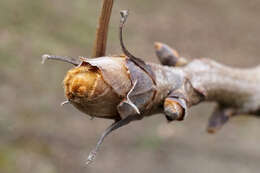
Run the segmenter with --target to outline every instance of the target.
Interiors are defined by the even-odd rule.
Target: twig
[[[64,80],[64,86],[67,99],[73,105],[81,111],[94,117],[113,119],[116,121],[102,134],[95,148],[90,154],[88,159],[88,163],[93,161],[101,144],[106,136],[110,134],[112,131],[124,126],[133,121],[140,120],[145,116],[149,116],[158,113],[164,113],[167,120],[172,121],[176,120],[180,121],[186,118],[189,108],[205,101],[216,102],[218,106],[209,120],[208,131],[214,132],[224,125],[232,116],[241,114],[260,115],[260,66],[254,68],[242,69],[228,67],[208,59],[199,59],[188,62],[185,58],[179,56],[175,50],[164,44],[160,43],[155,43],[155,49],[159,59],[163,65],[147,63],[129,53],[125,47],[122,36],[123,27],[128,13],[125,11],[121,11],[120,33],[120,43],[125,56],[111,57],[100,57],[105,55],[108,26],[113,4],[113,0],[103,0],[103,6],[99,20],[93,57],[99,57],[101,58],[90,59],[72,60],[68,57],[64,57],[48,55],[43,55],[43,62],[47,59],[54,59],[70,63],[78,67],[70,70]]]

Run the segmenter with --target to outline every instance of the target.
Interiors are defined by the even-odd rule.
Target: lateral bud
[[[214,111],[209,120],[207,128],[207,132],[212,134],[215,133],[220,130],[223,126],[225,124],[229,121],[230,117],[234,115],[235,113],[234,109],[228,108],[224,108],[220,106],[217,106]]]
[[[157,56],[161,63],[161,64],[169,66],[185,66],[188,62],[185,57],[180,57],[178,52],[175,50],[171,48],[167,45],[162,43],[156,42],[154,43],[155,49],[155,51]]]
[[[170,122],[175,120],[180,121],[184,120],[185,116],[186,108],[186,104],[184,100],[180,98],[180,99],[175,98],[171,97],[169,97],[165,99],[164,104],[164,111],[166,119]]]

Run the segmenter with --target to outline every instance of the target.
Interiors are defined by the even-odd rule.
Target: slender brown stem
[[[92,57],[100,57],[104,56],[106,51],[106,47],[108,32],[108,28],[111,14],[114,0],[103,0],[102,3],[102,8],[97,29],[93,52]]]

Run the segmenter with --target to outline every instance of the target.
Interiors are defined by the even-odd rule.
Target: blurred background
[[[212,135],[207,134],[205,130],[208,119],[214,107],[214,103],[204,103],[191,109],[187,120],[180,122],[167,123],[163,115],[158,115],[135,122],[111,134],[105,141],[94,163],[89,166],[85,165],[86,158],[104,129],[110,124],[110,120],[97,119],[90,121],[87,116],[83,114],[70,105],[60,107],[60,103],[64,100],[62,81],[66,73],[72,66],[61,62],[47,61],[45,65],[41,65],[41,55],[46,53],[60,55],[65,55],[74,57],[91,55],[97,20],[101,5],[101,0],[0,0],[0,158],[0,173],[28,173],[32,172],[43,173],[80,173],[85,172],[92,173],[96,172],[127,173],[138,172],[142,173],[173,172],[183,173],[234,172],[239,173],[260,171],[260,125],[260,120],[254,117],[244,116],[235,117],[216,134]],[[240,67],[249,67],[260,63],[260,51],[259,47],[260,39],[260,1],[256,0],[247,1],[243,0],[160,0],[116,0],[111,20],[107,54],[121,54],[118,38],[119,11],[123,9],[129,9],[131,14],[128,20],[125,36],[128,47],[136,55],[149,61],[158,63],[153,50],[153,42],[160,41],[168,44],[178,50],[181,55],[189,58],[208,57],[225,64]]]

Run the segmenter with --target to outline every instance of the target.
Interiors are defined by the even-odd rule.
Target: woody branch
[[[108,26],[113,4],[113,0],[103,0],[103,4],[96,35],[95,45],[92,57],[99,57],[95,59],[81,58],[80,60],[67,57],[44,55],[42,60],[49,59],[59,60],[70,63],[78,67],[69,71],[64,80],[65,91],[68,102],[72,104],[81,111],[96,117],[114,119],[115,123],[108,127],[99,140],[97,146],[90,154],[88,159],[88,163],[93,161],[99,147],[106,136],[114,130],[119,128],[135,120],[139,120],[146,116],[152,115],[159,112],[164,113],[167,120],[172,121],[176,120],[181,121],[187,116],[188,109],[193,106],[205,101],[216,102],[217,106],[209,120],[208,127],[208,132],[212,133],[219,129],[233,116],[242,114],[255,115],[260,115],[260,66],[244,69],[229,67],[209,59],[197,59],[189,61],[185,58],[180,56],[177,51],[162,43],[155,43],[155,52],[162,65],[150,63],[147,63],[131,54],[126,48],[124,44],[122,34],[124,25],[128,14],[127,11],[121,11],[120,32],[120,42],[122,50],[125,56],[111,57],[105,55]]]
[[[231,117],[241,114],[260,115],[260,65],[256,67],[244,69],[240,69],[226,66],[209,59],[196,59],[192,61],[189,61],[185,58],[180,56],[178,52],[165,44],[156,42],[155,45],[155,53],[162,64],[168,67],[166,71],[171,71],[174,78],[178,79],[175,90],[169,95],[164,104],[165,113],[168,120],[182,120],[187,112],[188,108],[205,101],[216,102],[217,106],[209,120],[208,127],[208,132],[214,132],[224,125]],[[102,8],[96,35],[95,46],[93,52],[93,57],[104,56],[106,47],[108,27],[113,4],[113,0],[103,0]],[[51,59],[64,61],[75,65],[79,65],[80,61],[72,58],[48,55],[44,55],[42,59]],[[158,66],[150,63],[154,71],[162,68]],[[123,15],[121,20],[128,16]],[[127,56],[130,52],[126,52]],[[160,78],[156,80],[161,80]]]
[[[205,101],[216,102],[217,106],[209,120],[208,127],[208,132],[214,132],[220,128],[224,124],[228,121],[230,117],[240,114],[246,114],[259,115],[260,111],[260,66],[254,68],[244,69],[239,69],[225,66],[209,59],[196,59],[190,62],[188,62],[186,58],[180,56],[177,51],[162,43],[155,43],[155,51],[157,56],[162,64],[174,67],[172,70],[179,70],[183,72],[181,78],[183,83],[181,88],[176,91],[184,97],[188,107],[190,107]],[[103,0],[103,8],[99,22],[104,25],[99,25],[99,30],[107,33],[109,22],[102,22],[105,21],[109,21],[111,10],[106,11],[105,9],[111,9],[113,4],[113,0]],[[101,42],[106,43],[107,35],[102,34],[102,32],[97,31],[96,40],[102,40]],[[106,47],[98,48],[98,42],[96,41],[94,52],[102,52]],[[174,105],[177,116],[181,116],[182,113],[179,108]],[[104,55],[104,52],[99,55]]]

